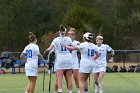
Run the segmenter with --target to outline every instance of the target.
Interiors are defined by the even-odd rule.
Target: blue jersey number
[[[32,58],[32,50],[30,49],[31,50],[26,50],[27,56],[27,58]]]
[[[67,51],[67,48],[62,46],[61,47],[61,51]]]
[[[94,49],[88,49],[88,56],[94,56]]]

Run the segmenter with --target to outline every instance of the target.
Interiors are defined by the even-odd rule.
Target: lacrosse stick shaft
[[[89,86],[90,84],[90,73],[89,75]]]
[[[51,74],[52,70],[50,68],[50,75],[49,86],[49,93],[50,93],[51,83]]]
[[[43,77],[43,90],[44,92],[44,88],[45,80],[45,67],[44,65]]]

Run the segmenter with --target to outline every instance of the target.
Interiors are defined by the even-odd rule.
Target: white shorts
[[[73,65],[72,69],[79,69],[79,65],[78,58],[73,58]]]
[[[106,66],[104,65],[97,65],[99,66],[94,66],[93,69],[92,73],[105,72],[106,72]]]
[[[25,67],[25,70],[26,76],[38,76],[38,68],[29,67]]]
[[[56,58],[55,63],[55,70],[69,69],[72,69],[72,64],[73,60],[72,59],[72,55],[71,54],[69,55],[60,55],[60,56]]]
[[[54,72],[56,72],[55,62],[54,65]]]
[[[79,73],[92,73],[93,69],[94,63],[93,61],[88,61],[82,62],[81,60],[79,71]],[[83,63],[84,63],[84,64],[83,65]],[[86,63],[86,64],[85,65],[85,63]]]

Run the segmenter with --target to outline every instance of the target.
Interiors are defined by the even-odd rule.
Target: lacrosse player
[[[93,75],[95,86],[95,93],[100,92],[98,93],[103,93],[103,78],[105,74],[106,70],[106,68],[107,64],[106,59],[107,52],[111,52],[111,57],[110,61],[113,61],[114,51],[110,46],[106,44],[102,44],[103,42],[103,36],[100,35],[96,37],[97,49],[99,53],[99,57],[96,61],[95,67],[94,67],[93,71]]]
[[[73,75],[75,82],[78,92],[79,93],[80,93],[79,86],[78,73],[79,75],[79,64],[77,54],[77,50],[75,50],[71,51],[71,52],[73,59],[73,66],[72,71],[73,69]],[[68,32],[68,36],[72,39],[72,45],[75,46],[80,45],[80,42],[74,39],[76,38],[75,33],[75,29],[74,28],[70,28]]]
[[[97,48],[95,44],[91,43],[93,38],[93,37],[92,33],[88,32],[86,32],[83,36],[83,38],[84,42],[79,45],[74,47],[75,46],[69,46],[63,43],[62,45],[68,49],[71,50],[79,50],[81,54],[81,58],[79,72],[79,83],[80,93],[85,93],[85,82],[86,82],[88,78],[90,73],[92,72],[94,64],[95,64],[94,62],[99,56],[98,51],[97,53]]]
[[[73,62],[71,53],[70,52],[67,48],[62,46],[62,42],[66,44],[67,45],[72,45],[72,41],[71,38],[65,36],[66,29],[65,27],[61,25],[60,27],[59,34],[60,32],[60,36],[54,39],[51,44],[49,48],[46,49],[46,52],[48,52],[52,50],[54,47],[56,55],[55,64],[56,75],[57,79],[58,89],[58,93],[62,93],[62,81],[64,73],[65,70],[66,72],[66,79],[67,77],[66,81],[67,79],[66,83],[67,82],[68,93],[72,93],[72,77],[71,79],[72,75],[72,62]]]
[[[24,49],[21,55],[20,54],[20,58],[24,58],[27,57],[27,60],[25,64],[25,71],[26,75],[28,78],[30,82],[28,84],[26,88],[26,89],[25,93],[34,93],[34,91],[35,87],[38,74],[38,57],[40,57],[45,63],[45,60],[41,54],[40,53],[38,45],[35,43],[37,43],[37,39],[35,35],[31,32],[29,32],[29,38],[28,36],[29,40],[29,43]]]

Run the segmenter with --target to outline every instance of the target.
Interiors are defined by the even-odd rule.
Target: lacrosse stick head
[[[55,52],[51,51],[53,52],[49,52],[48,57],[48,64],[50,70],[54,65],[55,57]]]

